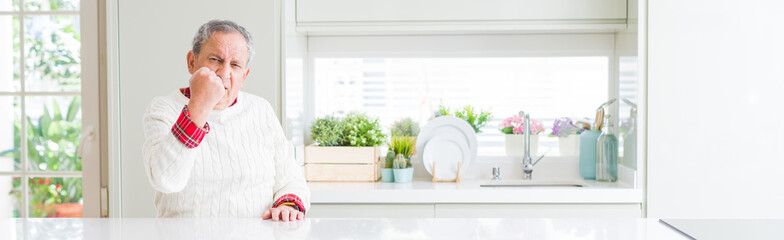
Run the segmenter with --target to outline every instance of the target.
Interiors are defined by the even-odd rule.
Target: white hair
[[[214,33],[219,32],[227,33],[234,32],[240,33],[245,38],[248,51],[248,59],[246,64],[249,65],[255,53],[253,40],[249,32],[243,27],[230,20],[212,20],[200,26],[193,39],[192,50],[197,58],[203,45]]]

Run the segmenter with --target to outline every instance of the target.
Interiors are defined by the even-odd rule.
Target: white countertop
[[[42,219],[0,219],[0,239],[190,239],[556,239],[560,240],[577,239],[624,239],[689,239],[654,219],[307,219],[295,222],[276,222],[258,219],[111,219]]]
[[[311,202],[315,204],[324,203],[642,203],[642,194],[641,189],[635,189],[620,183],[607,183],[592,181],[582,181],[589,186],[583,187],[535,187],[513,188],[490,188],[480,187],[480,185],[494,183],[490,181],[468,180],[457,183],[453,182],[442,182],[434,183],[426,179],[419,179],[409,183],[357,182],[309,182],[308,185],[311,191]],[[509,180],[502,183],[516,183],[524,180]]]

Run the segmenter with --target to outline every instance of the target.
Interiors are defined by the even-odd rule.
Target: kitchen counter
[[[369,219],[322,219],[310,218],[295,222],[276,222],[257,219],[135,219],[131,218],[121,219],[114,218],[104,219],[0,219],[0,239],[151,239],[346,239],[594,239],[689,239],[654,219],[387,219],[383,218]]]
[[[618,182],[614,183],[608,183],[592,181],[581,181],[588,185],[584,187],[527,187],[505,188],[490,188],[480,187],[480,185],[494,183],[493,181],[467,180],[458,183],[452,182],[444,182],[434,183],[428,179],[416,179],[411,183],[355,182],[309,182],[308,185],[311,191],[311,202],[315,204],[334,203],[641,203],[643,194],[640,189],[636,189]],[[515,181],[500,181],[504,183],[516,183],[524,180]]]
[[[485,158],[475,161],[465,172],[461,182],[432,182],[431,176],[420,162],[412,161],[414,168],[414,181],[410,183],[356,182],[308,182],[311,192],[311,202],[315,204],[324,204],[361,203],[374,204],[423,203],[427,204],[450,203],[624,203],[642,203],[643,195],[640,187],[635,188],[637,175],[636,171],[619,165],[619,181],[612,183],[598,182],[591,180],[582,180],[578,172],[579,163],[576,157],[546,157],[535,167],[533,181],[547,181],[584,182],[588,187],[558,187],[490,188],[479,187],[479,185],[493,183],[491,173],[493,167],[501,167],[501,183],[513,183],[527,181],[522,179],[523,174],[520,159],[505,157]]]

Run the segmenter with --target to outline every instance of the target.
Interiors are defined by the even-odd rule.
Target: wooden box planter
[[[384,163],[379,151],[379,147],[354,147],[346,146],[324,147],[314,144],[305,147],[305,176],[307,181],[335,181],[374,182],[381,178],[380,168]]]

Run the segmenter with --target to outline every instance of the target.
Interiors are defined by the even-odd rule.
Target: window
[[[83,188],[83,170],[80,146],[83,123],[97,123],[97,108],[82,108],[82,98],[93,100],[97,92],[83,92],[83,85],[97,85],[97,78],[93,75],[97,67],[84,59],[95,59],[92,55],[83,58],[82,53],[95,53],[96,49],[82,49],[82,38],[98,36],[96,31],[83,36],[81,18],[85,17],[95,23],[95,13],[81,14],[82,5],[79,0],[0,0],[0,112],[7,113],[0,116],[0,218],[13,217],[82,217],[84,200],[91,190]]]
[[[359,111],[378,116],[384,126],[388,127],[397,119],[411,117],[424,126],[434,115],[440,105],[455,108],[468,105],[493,112],[493,119],[478,135],[480,156],[500,156],[505,154],[503,134],[497,129],[501,121],[523,110],[549,128],[558,117],[592,118],[596,107],[610,97],[613,47],[613,34],[531,34],[526,35],[468,36],[394,36],[354,37],[310,37],[308,42],[309,58],[304,84],[294,84],[287,79],[287,92],[312,92],[312,99],[304,98],[304,109],[288,109],[298,113],[303,112],[303,120],[328,115]],[[558,156],[557,139],[545,137],[550,129],[541,134],[539,152],[554,156]]]

